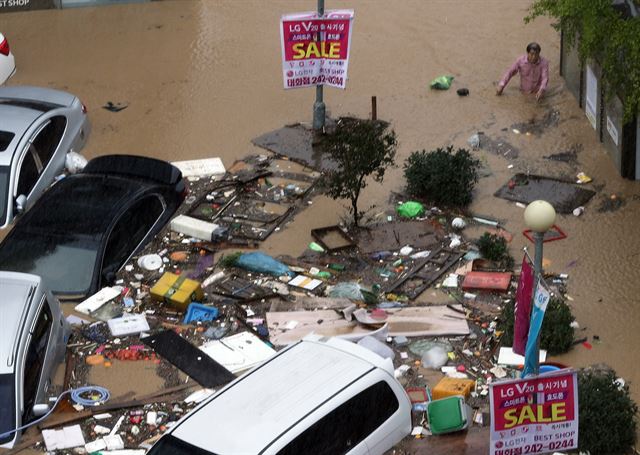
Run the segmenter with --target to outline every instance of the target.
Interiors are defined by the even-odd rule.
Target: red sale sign
[[[495,382],[490,385],[491,420],[490,455],[521,455],[562,451],[577,448],[578,442],[578,409],[577,376],[573,370],[565,369],[535,377],[523,379]]]
[[[346,84],[353,16],[353,10],[328,11],[320,18],[316,12],[299,13],[286,15],[281,18],[281,36],[284,89],[323,85],[327,85],[345,89]]]

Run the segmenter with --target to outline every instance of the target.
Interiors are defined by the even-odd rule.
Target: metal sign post
[[[313,120],[312,127],[316,132],[320,132],[324,128],[325,122],[326,107],[323,101],[323,85],[319,83],[316,87],[316,98],[313,107]],[[324,0],[318,0],[317,5],[317,11],[320,18],[324,17]],[[323,42],[323,37],[324,31],[318,31],[317,37],[319,42]]]

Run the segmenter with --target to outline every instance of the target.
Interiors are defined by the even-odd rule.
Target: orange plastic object
[[[461,395],[468,399],[471,391],[474,387],[475,381],[471,379],[456,378],[444,377],[432,390],[432,399],[436,400],[456,395]]]
[[[93,366],[103,364],[105,360],[104,356],[99,354],[95,354],[97,355],[91,355],[86,357],[86,363]]]

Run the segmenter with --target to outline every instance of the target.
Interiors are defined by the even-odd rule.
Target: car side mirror
[[[32,412],[35,417],[40,417],[46,414],[50,411],[50,408],[48,404],[35,404],[32,409]]]
[[[23,194],[20,195],[16,197],[15,203],[16,213],[21,214],[25,211],[27,202],[27,197]]]
[[[116,274],[114,272],[110,271],[107,271],[103,273],[103,278],[106,284],[110,285],[114,283],[116,278]]]

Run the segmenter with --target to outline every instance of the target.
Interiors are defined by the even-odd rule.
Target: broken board
[[[358,323],[346,321],[341,313],[331,310],[313,311],[268,312],[266,316],[271,342],[278,346],[286,345],[297,341],[312,333],[323,336],[332,336],[361,337],[372,334],[372,330]],[[386,310],[389,315],[387,319],[389,335],[394,336],[432,336],[455,335],[468,335],[469,329],[465,315],[445,306],[426,306]],[[459,306],[461,312],[463,307]]]
[[[142,338],[143,343],[150,347],[163,358],[188,375],[201,385],[208,388],[214,388],[228,383],[236,378],[231,372],[183,338],[171,330],[167,330],[148,337]]]
[[[565,214],[569,214],[577,207],[586,205],[591,198],[595,195],[595,191],[584,188],[571,182],[535,175],[517,174],[510,180],[515,184],[510,186],[508,182],[495,192],[494,196],[508,200],[528,204],[536,200],[542,199],[548,201],[558,213]]]

